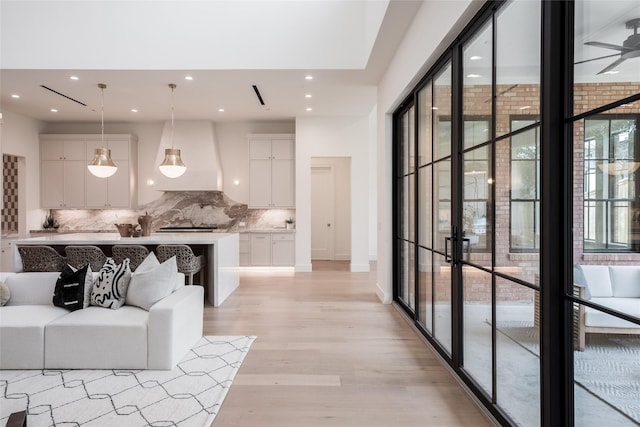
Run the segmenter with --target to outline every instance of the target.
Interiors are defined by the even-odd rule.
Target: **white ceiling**
[[[113,1],[46,1],[0,0],[1,33],[0,82],[2,108],[47,122],[100,120],[100,82],[107,85],[104,95],[105,122],[144,122],[166,120],[170,117],[171,94],[168,83],[178,84],[174,95],[176,120],[247,121],[290,120],[303,115],[331,116],[368,114],[376,103],[376,85],[421,3],[417,1],[317,0],[277,1],[271,0],[147,1],[135,0]],[[251,85],[258,87],[266,105],[261,106]],[[42,84],[66,96],[43,89]],[[306,75],[313,75],[313,80],[305,80]]]
[[[106,83],[105,97],[105,122],[151,122],[169,120],[171,101],[170,83],[178,84],[174,96],[176,120],[249,121],[282,121],[301,116],[367,115],[375,105],[377,85],[422,1],[413,0],[165,0],[161,1],[127,0],[104,1],[90,0],[0,0],[0,108],[48,122],[94,122],[100,120],[100,93],[97,83]],[[576,1],[575,60],[580,61],[617,52],[583,44],[595,40],[618,45],[633,32],[624,27],[626,21],[640,17],[640,2],[636,0]],[[521,81],[528,70],[537,75],[539,55],[526,45],[534,41],[525,31],[506,31],[523,35],[506,41],[516,48],[504,47],[502,75]],[[608,58],[576,65],[575,82],[640,81],[640,58],[625,61],[614,75],[596,75],[616,58]],[[44,89],[41,84],[87,105],[82,105]],[[258,86],[266,105],[260,105],[251,85]],[[510,17],[502,21],[518,28],[518,19]],[[526,14],[527,5],[521,3],[521,7],[512,9]],[[313,81],[304,80],[305,75],[313,75]],[[78,76],[78,81],[69,80],[72,75]],[[457,0],[427,0],[433,2]]]

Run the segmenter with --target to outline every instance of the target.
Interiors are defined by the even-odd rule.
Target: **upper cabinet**
[[[294,195],[294,181],[295,167],[294,134],[254,134],[249,136],[250,189],[249,208],[295,208]]]
[[[77,135],[45,134],[40,136],[41,168],[41,208],[84,208],[88,209],[121,208],[135,208],[137,197],[136,188],[137,140],[134,136],[126,134],[118,135],[105,135],[103,143],[101,135]],[[118,169],[114,175],[108,178],[98,178],[91,174],[86,167],[92,159],[96,148],[105,147],[111,149],[111,156]]]

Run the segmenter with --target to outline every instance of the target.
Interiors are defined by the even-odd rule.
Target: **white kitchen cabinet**
[[[46,134],[40,136],[41,144],[41,208],[130,208],[135,207],[137,199],[136,185],[137,143],[135,136],[124,134],[113,134],[102,136],[98,134],[62,135]],[[96,148],[105,147],[111,149],[111,157],[118,167],[117,173],[108,178],[97,178],[88,171],[87,165],[93,158]]]
[[[255,134],[249,136],[250,188],[249,193],[249,208],[294,208],[294,175],[295,171],[294,140],[293,134]]]
[[[251,265],[251,258],[250,247],[251,249],[250,240],[250,235],[247,233],[239,233],[239,266],[247,266]]]
[[[0,245],[0,271],[5,272],[14,272],[15,267],[14,266],[14,239],[2,239]]]
[[[271,233],[251,233],[250,241],[251,247],[250,253],[251,255],[251,266],[271,266]]]
[[[85,201],[85,187],[84,170],[86,163],[83,141],[62,138],[41,143],[41,208],[75,208],[84,207]]]
[[[279,232],[250,232],[250,237],[246,238],[246,242],[250,246],[249,250],[250,256],[246,265],[257,266],[293,266],[295,263],[295,233]],[[242,238],[243,234],[241,234],[240,248],[241,258],[242,260]]]
[[[293,266],[295,263],[295,233],[272,233],[271,237],[272,241],[272,266]]]

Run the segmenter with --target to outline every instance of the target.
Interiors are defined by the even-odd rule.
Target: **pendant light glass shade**
[[[162,174],[170,178],[176,178],[184,174],[186,170],[186,167],[182,161],[180,155],[180,149],[169,148],[171,149],[165,149],[165,157],[162,163],[159,167]]]
[[[110,151],[108,148],[104,148],[104,90],[107,86],[104,84],[97,84],[101,91],[101,144],[103,148],[97,148],[93,159],[87,167],[90,172],[95,176],[101,178],[106,178],[115,174],[117,170],[117,167],[110,157]]]
[[[180,156],[180,149],[176,149],[173,147],[174,125],[174,116],[173,93],[176,86],[175,84],[169,84],[172,93],[171,114],[171,149],[165,149],[165,157],[159,168],[160,172],[165,176],[169,178],[175,178],[179,177],[185,173],[186,167]]]
[[[87,166],[90,172],[97,177],[104,178],[112,176],[117,171],[117,167],[112,160],[110,156],[110,149],[104,148],[97,148],[93,159],[91,163]]]

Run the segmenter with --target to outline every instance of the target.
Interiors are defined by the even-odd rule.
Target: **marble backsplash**
[[[260,230],[285,227],[285,220],[289,218],[295,218],[295,209],[249,209],[247,205],[235,202],[220,191],[167,191],[159,198],[134,210],[52,210],[53,214],[59,225],[59,232],[87,231],[118,232],[114,224],[137,224],[139,216],[147,214],[153,216],[152,231],[156,231],[162,227],[196,227],[217,226],[220,231],[239,231]]]

